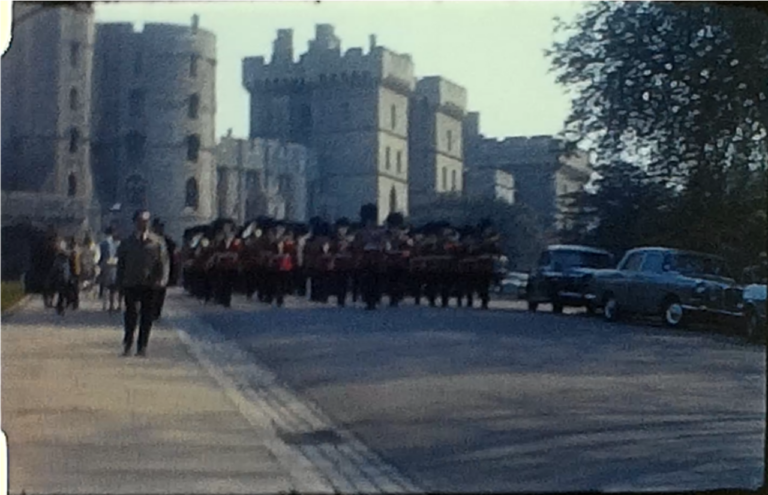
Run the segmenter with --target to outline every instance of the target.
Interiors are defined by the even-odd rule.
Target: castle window
[[[447,145],[448,151],[452,151],[453,145],[453,135],[451,130],[448,130],[447,133]]]
[[[390,147],[386,147],[385,154],[385,166],[386,170],[390,170],[391,164],[391,151]]]
[[[79,132],[77,128],[73,128],[70,130],[69,141],[69,152],[74,153],[78,151],[80,137]]]
[[[402,173],[402,151],[398,150],[397,153],[396,158],[396,162],[397,174]]]
[[[198,94],[194,94],[189,97],[188,114],[189,119],[196,119],[198,118],[200,99]]]
[[[70,173],[68,177],[68,196],[70,197],[74,197],[77,193],[77,181],[76,177],[74,173]]]
[[[142,90],[132,90],[129,96],[129,115],[132,117],[142,117],[144,113],[145,101],[145,92]]]
[[[143,135],[136,131],[130,131],[126,137],[126,152],[129,163],[135,164],[144,160],[145,152],[146,136]]]
[[[447,191],[447,168],[443,166],[442,171],[442,191]]]
[[[390,193],[389,202],[389,207],[390,213],[395,213],[397,210],[397,195],[394,185],[391,189]]]
[[[70,45],[70,61],[71,67],[75,68],[79,65],[80,51],[80,42],[72,42]]]
[[[452,169],[451,174],[452,191],[456,191],[457,189],[457,171]]]
[[[195,162],[199,159],[200,145],[200,139],[198,135],[191,135],[187,137],[187,160],[190,161]]]
[[[395,105],[391,105],[390,119],[391,121],[390,123],[393,130],[396,128],[397,122],[397,110]]]
[[[195,178],[189,178],[186,183],[185,206],[196,210],[198,207],[199,197],[198,190],[198,186],[197,182]]]
[[[146,184],[142,177],[138,175],[131,175],[126,182],[126,198],[128,203],[133,206],[144,206],[146,201]]]
[[[69,104],[70,110],[77,110],[77,109],[79,105],[78,96],[78,92],[76,88],[72,88],[70,89],[69,98]]]
[[[190,60],[189,73],[190,77],[197,77],[198,69],[198,63],[199,57],[197,54],[193,54],[190,56]]]

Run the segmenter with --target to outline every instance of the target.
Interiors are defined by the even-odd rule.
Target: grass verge
[[[0,285],[0,311],[6,311],[21,300],[25,296],[22,286],[20,282],[2,282]]]

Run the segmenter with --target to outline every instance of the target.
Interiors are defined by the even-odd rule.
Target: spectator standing
[[[114,234],[113,227],[108,227],[106,231],[106,237],[100,244],[100,284],[99,297],[103,302],[103,309],[107,310],[107,302],[110,304],[108,308],[110,312],[121,309],[121,302],[118,298],[117,305],[115,309],[115,298],[117,291],[117,254],[120,243]]]
[[[124,320],[125,330],[123,356],[129,355],[134,342],[134,336],[137,324],[139,322],[139,332],[136,356],[145,356],[149,338],[155,314],[154,307],[158,291],[166,286],[169,274],[169,258],[164,239],[150,232],[150,212],[145,210],[139,210],[134,215],[134,232],[122,241],[118,249],[117,284],[122,290],[125,300],[125,313]],[[140,323],[139,320],[139,305],[140,307]]]

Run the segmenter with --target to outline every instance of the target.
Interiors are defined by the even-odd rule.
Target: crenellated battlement
[[[420,79],[416,85],[415,93],[417,97],[425,98],[430,105],[444,109],[450,113],[454,113],[463,118],[467,105],[467,92],[465,88],[448,80],[448,79],[438,76],[431,76]]]
[[[342,53],[339,39],[334,35],[332,25],[321,24],[316,27],[316,38],[310,41],[308,50],[300,56],[298,61],[293,60],[291,30],[279,30],[271,61],[267,62],[264,56],[244,58],[243,63],[243,86],[250,91],[271,87],[302,85],[308,84],[313,85],[341,82],[370,81],[377,81],[411,92],[416,88],[412,58],[406,54],[399,54],[380,46],[375,46],[375,40],[366,54],[361,47],[351,48]]]

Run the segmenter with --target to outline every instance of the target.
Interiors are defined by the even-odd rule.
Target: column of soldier
[[[369,311],[380,305],[386,294],[390,306],[396,307],[408,296],[418,305],[425,301],[431,306],[448,306],[451,299],[456,298],[458,306],[474,307],[474,301],[479,300],[482,308],[488,309],[490,289],[497,274],[498,261],[501,255],[499,237],[487,220],[475,227],[454,228],[446,222],[431,223],[418,228],[407,228],[401,213],[390,214],[382,228],[377,225],[377,207],[371,204],[361,207],[361,223],[354,225],[342,217],[332,225],[315,218],[308,225],[288,223],[260,217],[238,230],[232,221],[223,220],[186,230],[182,251],[184,287],[192,296],[230,308],[233,292],[243,293],[250,301],[255,297],[260,303],[282,305],[288,295],[307,297],[313,302],[326,303],[334,300],[340,306],[360,300]]]

